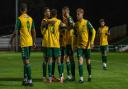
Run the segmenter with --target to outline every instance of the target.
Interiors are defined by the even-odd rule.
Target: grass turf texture
[[[43,83],[41,79],[42,75],[42,66],[41,68],[42,62],[42,53],[36,52],[32,52],[31,54],[31,58],[32,74],[34,86],[32,88],[28,87],[21,86],[21,83],[23,75],[23,66],[20,53],[6,52],[0,52],[0,89],[128,89],[128,53],[109,53],[108,60],[109,58],[109,68],[107,71],[103,70],[102,70],[100,54],[98,53],[93,53],[92,56],[92,82],[86,82],[83,84],[79,84],[78,82],[79,78],[78,73],[78,68],[77,64],[78,61],[75,56],[76,68],[76,81],[72,82],[66,82],[63,84],[58,83],[58,82],[50,84],[44,83]],[[84,79],[87,80],[87,74],[86,67],[84,64]],[[56,76],[58,77],[57,65],[56,68]],[[66,74],[66,67],[65,69],[65,76]]]

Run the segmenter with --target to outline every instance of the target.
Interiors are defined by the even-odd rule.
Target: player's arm
[[[60,22],[60,27],[59,25],[60,32],[64,32],[65,31],[67,27],[66,24],[65,24],[62,22]]]
[[[49,24],[55,25],[54,24],[57,22],[51,19],[48,19],[46,22],[46,24],[50,25]]]
[[[31,30],[33,41],[33,47],[36,47],[35,40],[36,42],[36,34],[34,22],[32,22],[32,26]]]
[[[89,21],[87,23],[87,27],[89,31],[89,33],[90,43],[93,48],[94,44],[94,43],[96,32],[95,30]]]
[[[20,19],[17,19],[16,26],[16,27],[12,35],[9,43],[12,44],[13,39],[16,37],[16,33],[18,33],[18,31],[19,31],[21,27],[21,23]]]
[[[74,35],[76,38],[78,34],[77,33],[77,28],[78,30],[77,24],[76,22],[73,28],[74,30]]]
[[[110,30],[108,26],[107,29],[106,35],[110,36],[108,35],[110,35]]]
[[[68,17],[67,17],[69,25],[71,29],[73,28],[75,24],[71,16],[70,16]]]
[[[96,34],[99,38],[101,35],[100,31],[100,27],[99,27],[97,32],[96,33]]]
[[[41,28],[40,26],[41,32],[41,34],[44,35],[46,30],[48,27],[48,23],[47,25],[45,19],[43,19],[41,23]],[[45,27],[46,29],[44,29]]]

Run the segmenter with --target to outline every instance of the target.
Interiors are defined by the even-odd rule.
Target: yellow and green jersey
[[[42,40],[42,45],[43,47],[47,47],[49,42],[48,37],[48,25],[44,26],[43,27],[41,22],[41,28]],[[42,23],[43,21],[47,21],[47,19],[43,19]]]
[[[60,30],[60,46],[62,47],[66,47],[66,29],[64,30]]]
[[[107,35],[109,32],[109,27],[107,26],[103,26],[105,27],[99,27],[100,40],[100,44],[101,46],[108,45],[108,35]]]
[[[31,33],[31,30],[34,30],[35,28],[33,20],[30,16],[26,14],[22,14],[22,15],[18,17],[17,24],[17,28],[20,32],[20,45],[21,47],[25,47],[32,46],[33,45],[33,41]]]
[[[74,22],[71,16],[67,17],[69,18],[63,18],[63,23],[65,23],[67,27],[66,33],[65,37],[66,35],[66,40],[65,41],[66,45],[71,45],[72,44],[73,30],[72,28],[74,24]]]
[[[46,31],[44,36],[45,40],[43,38],[43,40],[42,44],[46,46],[46,47],[55,48],[60,48],[59,37],[60,39],[60,33],[59,29],[61,21],[59,19],[55,18],[52,18],[47,21],[52,21],[50,22],[54,21],[56,23],[52,24],[48,24],[48,26],[47,31]]]
[[[90,49],[90,44],[94,44],[95,34],[96,34],[95,30],[89,21],[85,19],[80,20],[82,21],[77,21],[75,25],[75,34],[77,37],[77,48],[85,48]]]

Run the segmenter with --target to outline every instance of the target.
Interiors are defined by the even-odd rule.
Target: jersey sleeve
[[[61,32],[65,32],[66,28],[67,28],[66,25],[65,23],[64,25],[64,23],[60,21],[59,29]]]
[[[91,44],[94,44],[94,42],[96,31],[95,30],[89,21],[87,23],[87,27],[89,31],[89,35]]]
[[[21,22],[19,18],[18,18],[16,23],[17,29],[18,30],[20,30],[21,26]]]
[[[110,33],[110,31],[109,27],[107,27],[108,33]]]
[[[71,16],[68,17],[68,22],[70,26],[74,26],[74,22]]]
[[[94,28],[93,27],[92,39],[91,40],[91,44],[95,44],[94,43],[96,32]]]
[[[34,30],[35,29],[35,25],[33,20],[32,23],[32,28],[30,29]]]
[[[41,28],[40,26],[41,32],[41,33],[43,36],[48,26],[46,28],[46,24],[44,24],[45,19],[43,19],[41,23]]]

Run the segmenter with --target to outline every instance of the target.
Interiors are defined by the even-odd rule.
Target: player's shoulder
[[[28,18],[32,20],[34,19],[29,15],[28,14]]]
[[[28,19],[33,20],[31,16],[27,14],[23,14],[18,17],[19,19],[26,18],[30,18]]]
[[[83,20],[83,24],[90,24],[90,21],[89,20],[84,18]]]
[[[54,20],[60,23],[61,23],[61,20],[57,18],[54,18]]]
[[[105,28],[108,29],[109,29],[109,26],[106,25]]]
[[[106,25],[105,27],[108,28],[110,27]]]
[[[49,19],[47,20],[49,21],[58,21],[59,19],[54,17]]]
[[[89,22],[89,20],[85,18],[83,18],[83,21],[88,22]]]
[[[60,24],[61,22],[61,20],[57,18],[53,17],[55,18],[48,19],[48,21],[54,21]]]

